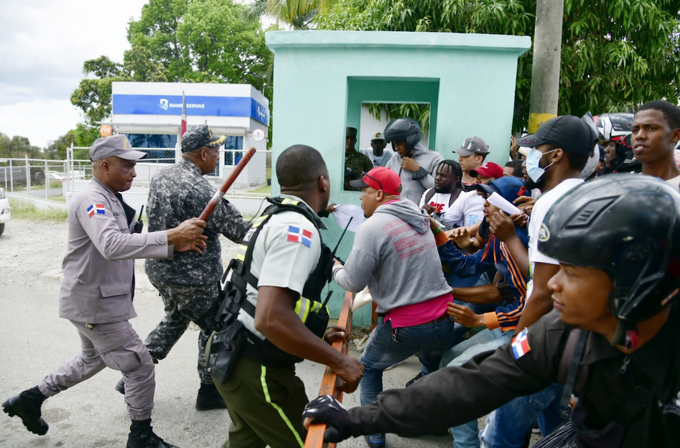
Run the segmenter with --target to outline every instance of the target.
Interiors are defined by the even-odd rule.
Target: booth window
[[[242,156],[243,144],[243,136],[227,136],[226,140],[224,144],[225,156],[225,165],[233,165],[238,164]]]
[[[175,150],[178,138],[177,134],[138,134],[128,133],[130,134],[125,134],[133,147],[142,149],[142,151],[147,153],[147,159],[172,159],[174,162],[175,154]],[[146,150],[143,148],[157,148]]]

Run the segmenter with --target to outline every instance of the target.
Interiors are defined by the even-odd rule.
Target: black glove
[[[318,396],[305,407],[303,414],[303,420],[310,417],[314,423],[325,423],[327,428],[324,434],[324,441],[333,443],[337,443],[343,441],[351,436],[349,419],[349,414],[342,404],[336,399],[330,395]]]

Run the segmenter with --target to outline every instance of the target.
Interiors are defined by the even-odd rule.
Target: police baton
[[[341,242],[353,219],[351,216],[348,222],[341,235],[341,236],[332,252],[331,257],[331,259],[335,259],[335,255],[337,250],[338,249]],[[324,306],[326,306],[334,290],[330,290],[327,295],[323,303]],[[330,283],[330,280],[327,282]]]
[[[200,220],[206,221],[214,210],[217,205],[222,199],[227,191],[234,182],[245,166],[251,159],[256,152],[256,148],[251,147],[244,155],[225,181],[219,190],[217,190],[199,217]]]

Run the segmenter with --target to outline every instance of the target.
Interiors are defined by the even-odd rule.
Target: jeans
[[[487,351],[494,350],[511,340],[514,332],[512,331],[503,332],[498,328],[493,330],[486,329],[478,333],[469,339],[453,347],[445,352],[440,363],[441,367],[457,367],[462,365],[477,354]],[[451,432],[454,438],[454,446],[457,448],[476,448],[480,447],[478,433],[478,423],[476,419],[467,423],[451,428]]]
[[[526,432],[537,419],[543,436],[550,434],[563,420],[559,414],[563,408],[560,403],[563,387],[559,384],[554,384],[535,394],[514,399],[493,412],[487,418],[487,428],[479,433],[482,448],[513,448],[523,446]]]
[[[378,323],[369,340],[361,359],[361,363],[364,367],[364,374],[360,382],[360,391],[361,405],[367,405],[375,401],[383,386],[382,381],[383,372],[386,368],[396,364],[416,354],[424,367],[431,371],[437,370],[443,352],[451,345],[454,324],[451,318],[447,316],[442,320],[414,326],[392,329],[391,319],[384,323],[382,318],[378,318]],[[379,443],[384,440],[384,434],[375,434],[370,436],[373,441]]]
[[[456,300],[454,300],[454,303],[466,306],[477,314],[481,314],[493,311],[503,303],[481,304],[472,303]],[[454,322],[453,338],[451,348],[460,345],[463,341],[463,336],[471,329]],[[423,368],[423,374],[432,373],[427,371]],[[446,366],[447,362],[442,364],[442,366]]]

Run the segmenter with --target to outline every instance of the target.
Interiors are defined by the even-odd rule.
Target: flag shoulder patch
[[[312,245],[312,232],[308,230],[304,229],[300,227],[289,225],[288,230],[287,241],[298,243],[301,243],[310,249]]]
[[[528,328],[526,328],[513,338],[512,345],[512,349],[515,359],[518,359],[527,354],[531,349],[529,345],[528,338]]]
[[[102,204],[91,204],[86,210],[89,218],[90,218],[96,214],[106,215],[105,206]]]

